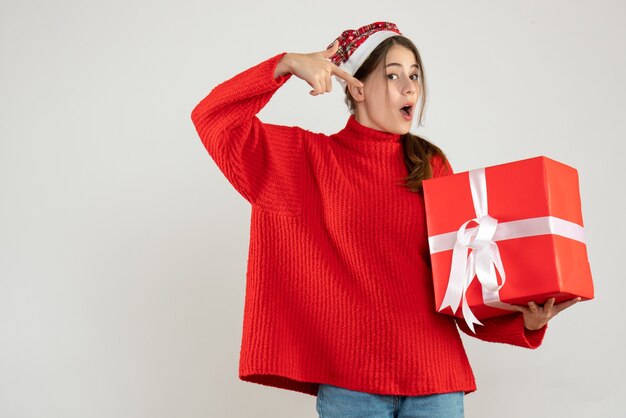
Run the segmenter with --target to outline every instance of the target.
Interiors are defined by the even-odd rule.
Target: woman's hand
[[[512,305],[516,310],[523,313],[525,328],[529,330],[536,330],[541,328],[552,318],[565,309],[573,305],[582,299],[579,297],[563,302],[554,306],[555,298],[551,298],[542,306],[537,305],[534,301],[530,301],[527,307],[520,305]]]
[[[349,84],[363,87],[363,83],[335,65],[328,59],[338,50],[338,41],[336,40],[330,48],[323,51],[305,54],[295,53],[288,53],[284,55],[278,63],[274,75],[275,78],[286,74],[291,73],[307,82],[314,89],[310,91],[311,95],[315,96],[332,90],[331,74],[343,79]]]

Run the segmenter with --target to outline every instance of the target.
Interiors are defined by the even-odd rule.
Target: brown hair
[[[404,161],[409,175],[401,179],[402,184],[414,192],[422,191],[422,180],[433,177],[430,163],[430,159],[437,154],[445,164],[447,158],[441,149],[424,138],[409,132],[401,136],[401,140],[403,148]],[[353,76],[363,82],[380,64],[386,62],[387,51],[394,45],[404,46],[413,52],[418,66],[418,82],[420,86],[419,111],[418,125],[423,126],[422,122],[427,93],[423,66],[419,52],[413,42],[404,36],[393,36],[383,41],[376,47]],[[351,113],[355,110],[355,103],[347,87],[345,91],[345,101]],[[385,77],[384,66],[382,66],[382,76]]]

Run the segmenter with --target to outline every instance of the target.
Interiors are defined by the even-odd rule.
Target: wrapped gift
[[[427,180],[423,184],[436,307],[437,311],[464,318],[471,330],[482,319],[515,312],[511,305],[527,305],[531,300],[541,304],[553,296],[556,304],[577,297],[586,300],[593,298],[594,291],[585,242],[577,173],[574,168],[542,156]]]

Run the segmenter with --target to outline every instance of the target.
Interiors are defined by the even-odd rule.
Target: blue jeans
[[[320,418],[451,418],[464,418],[464,391],[421,396],[407,396],[381,395],[355,391],[325,384],[320,384],[317,396],[316,408]]]

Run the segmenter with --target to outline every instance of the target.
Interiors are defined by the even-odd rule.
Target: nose
[[[405,82],[403,88],[403,90],[404,94],[409,95],[415,93],[417,88],[415,81],[414,81],[407,77],[405,77]]]

